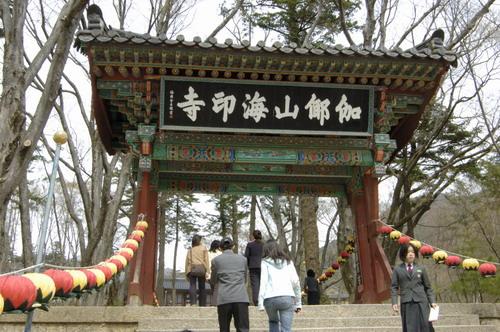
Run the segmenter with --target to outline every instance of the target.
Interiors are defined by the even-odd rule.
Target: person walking
[[[302,306],[300,281],[295,268],[290,258],[275,240],[268,240],[263,247],[263,258],[261,266],[261,276],[258,305],[260,310],[266,310],[269,322],[269,332],[292,332],[293,312],[300,313]]]
[[[209,274],[208,278],[212,291],[211,301],[210,305],[212,306],[216,306],[217,304],[216,300],[217,296],[217,289],[216,284],[212,284],[211,279],[211,267],[212,261],[215,257],[219,256],[222,252],[220,247],[221,243],[219,240],[213,240],[211,244],[210,248],[208,252],[209,258]]]
[[[185,270],[186,276],[190,284],[189,293],[191,305],[196,305],[196,282],[198,282],[199,302],[199,306],[206,306],[206,302],[205,283],[207,279],[209,268],[209,258],[207,249],[201,242],[202,237],[196,233],[192,239],[192,246],[188,251],[185,262]]]
[[[217,291],[217,309],[220,332],[229,332],[232,318],[234,317],[234,322],[237,332],[249,332],[249,300],[246,288],[248,270],[247,267],[247,259],[243,256],[232,252],[233,242],[231,238],[226,237],[221,242],[222,254],[216,257],[212,260],[211,271],[211,283],[216,285]]]
[[[307,272],[307,276],[304,283],[304,288],[307,294],[307,297],[308,305],[318,305],[320,302],[320,300],[319,283],[315,276],[315,272],[311,269],[310,268]]]
[[[434,328],[428,320],[431,307],[435,308],[437,306],[434,293],[431,287],[430,281],[424,266],[416,264],[415,260],[418,256],[418,252],[412,244],[402,244],[399,250],[399,257],[403,263],[395,267],[392,275],[391,294],[392,307],[395,313],[400,312],[402,321],[403,332],[433,332]],[[400,307],[398,304],[398,290],[400,297]]]
[[[254,305],[257,306],[258,304],[258,297],[260,286],[261,267],[262,253],[263,244],[262,239],[262,234],[260,230],[254,230],[252,234],[254,240],[248,243],[245,250],[245,256],[247,259],[249,271],[251,289],[252,291],[252,300]]]

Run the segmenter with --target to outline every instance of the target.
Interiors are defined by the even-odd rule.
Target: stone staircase
[[[193,332],[219,332],[216,307],[173,307],[127,306],[123,307],[59,306],[51,306],[49,312],[35,311],[32,332],[180,332],[187,329]],[[303,311],[294,317],[293,332],[360,331],[369,331],[392,332],[401,331],[400,317],[392,314],[390,304],[374,305],[344,305],[304,306]],[[447,332],[500,332],[500,304],[449,304],[440,304],[440,320],[434,325],[436,331]],[[0,332],[23,332],[26,318],[24,314],[2,314],[0,318]],[[260,312],[254,307],[250,307],[251,332],[268,332],[267,314]],[[230,331],[236,331],[233,327]]]
[[[302,312],[294,317],[293,331],[315,332],[338,331],[352,332],[359,331],[369,331],[392,332],[401,331],[401,322],[399,316],[393,315],[389,305],[331,305],[327,306],[305,306]],[[153,319],[139,320],[136,332],[179,332],[187,329],[193,332],[219,332],[216,308],[192,307],[177,307],[170,310],[166,315]],[[442,306],[440,320],[434,324],[435,331],[464,332],[487,332],[500,331],[499,326],[491,325],[480,325],[479,314],[471,312],[464,307],[451,304]],[[267,315],[263,312],[259,312],[255,307],[250,307],[250,330],[255,332],[268,331]],[[236,331],[233,325],[232,330]]]

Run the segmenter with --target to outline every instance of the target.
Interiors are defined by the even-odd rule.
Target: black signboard
[[[294,83],[192,78],[162,77],[161,90],[160,129],[177,130],[284,134],[370,136],[373,131],[373,109],[374,91],[372,87],[326,84],[308,84]]]

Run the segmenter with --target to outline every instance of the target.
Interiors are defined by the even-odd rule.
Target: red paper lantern
[[[68,297],[71,292],[73,288],[73,278],[70,273],[63,270],[50,269],[44,272],[44,273],[53,279],[56,287],[56,296],[61,297]]]
[[[433,247],[428,245],[425,245],[421,247],[419,251],[420,255],[424,257],[425,258],[430,258],[434,252],[434,248]]]
[[[333,274],[329,271],[327,271],[324,273],[327,278],[333,277],[332,276]]]
[[[393,228],[389,226],[385,225],[382,226],[377,229],[377,231],[378,233],[384,236],[384,237],[389,235],[393,230]]]
[[[106,282],[106,277],[103,271],[99,269],[95,269],[88,269],[88,271],[94,274],[96,279],[96,287],[94,288],[98,289],[102,287]]]
[[[460,257],[456,256],[449,256],[445,259],[445,263],[448,267],[453,268],[454,268],[460,265],[462,261]]]
[[[496,275],[496,271],[497,269],[495,265],[491,263],[484,263],[479,266],[479,273],[484,277],[492,277]]]
[[[83,269],[79,271],[83,272],[86,276],[87,280],[87,283],[85,287],[85,290],[91,290],[97,287],[96,275],[87,269]]]
[[[112,274],[113,276],[117,274],[118,273],[118,269],[116,265],[114,263],[108,262],[102,262],[98,264],[100,266],[104,266],[109,268],[112,272]]]
[[[118,272],[123,270],[124,266],[121,260],[120,260],[116,258],[110,258],[105,261],[106,263],[110,263],[114,264],[117,268],[117,270]],[[120,256],[119,257],[126,261],[124,257]]]
[[[0,277],[0,294],[2,294],[3,300],[3,311],[6,312],[16,310],[26,311],[30,309],[36,300],[37,292],[36,287],[30,279],[17,275],[6,276]]]
[[[331,264],[331,268],[335,270],[338,270],[340,268],[340,264],[336,263],[338,262],[334,262]]]
[[[135,241],[140,242],[143,240],[144,236],[144,232],[139,230],[135,230],[130,234],[129,239],[137,240]]]
[[[56,287],[54,282],[52,278],[46,274],[40,273],[29,273],[22,275],[22,276],[31,280],[35,286],[37,290],[36,302],[43,304],[48,303],[55,295],[56,291]]]
[[[340,254],[340,256],[344,259],[345,259],[349,258],[350,254],[346,251],[342,251]]]
[[[122,248],[129,248],[136,252],[137,248],[138,250],[139,244],[136,240],[131,239],[127,239],[122,246]]]
[[[408,236],[404,235],[399,237],[398,241],[400,245],[409,244],[411,240],[412,239]]]
[[[117,255],[120,255],[124,257],[129,263],[131,259],[132,259],[134,255],[134,251],[132,249],[128,248],[120,248],[118,252],[117,251]]]
[[[104,273],[105,277],[105,281],[107,282],[112,279],[113,275],[113,272],[109,267],[101,265],[99,265],[94,268],[98,270],[99,270]]]

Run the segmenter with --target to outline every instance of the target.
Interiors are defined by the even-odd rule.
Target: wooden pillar
[[[355,215],[355,221],[357,232],[357,238],[358,254],[360,265],[360,281],[356,292],[355,303],[379,303],[389,298],[390,294],[391,268],[383,250],[378,240],[376,229],[379,217],[378,186],[377,178],[368,175],[364,175],[363,180],[363,190],[359,193],[353,194],[350,198],[353,211]]]
[[[155,299],[156,264],[157,260],[157,217],[158,193],[151,187],[151,179],[152,163],[151,159],[155,129],[155,125],[139,125],[137,134],[131,135],[131,141],[140,143],[140,148],[139,171],[142,176],[138,176],[139,180],[139,189],[136,198],[136,208],[135,215],[144,215],[148,225],[143,242],[139,248],[133,260],[130,272],[130,282],[128,292],[128,305],[155,305]]]
[[[143,172],[137,197],[136,211],[136,215],[144,214],[148,225],[143,242],[139,248],[132,262],[130,272],[130,282],[128,290],[128,305],[151,305],[155,304],[154,298],[157,254],[157,202],[158,196],[157,192],[153,191],[150,184],[150,172]]]

